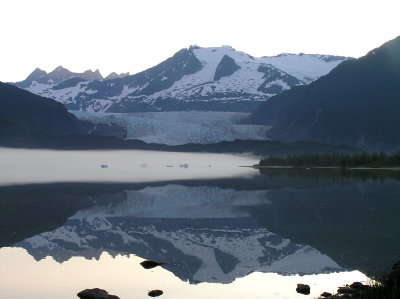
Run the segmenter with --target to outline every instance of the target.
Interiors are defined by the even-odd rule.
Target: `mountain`
[[[118,135],[125,137],[123,129],[113,125],[97,125],[77,119],[73,114],[69,113],[62,104],[53,100],[36,95],[12,85],[0,82],[0,143],[2,146],[20,144],[26,144],[36,139],[49,139],[53,137],[72,135],[79,135],[91,134],[111,136]]]
[[[60,88],[64,88],[64,86],[83,81],[100,80],[104,79],[99,70],[94,71],[88,70],[82,73],[75,73],[70,71],[62,66],[59,66],[55,69],[49,73],[39,68],[37,68],[23,81],[16,83],[15,85],[21,88],[23,88],[35,93],[40,94],[42,91],[50,86],[54,86]],[[61,82],[66,80],[70,83],[64,83],[62,86],[57,84]]]
[[[253,113],[251,118],[253,123],[274,126],[266,133],[269,138],[285,141],[292,141],[305,140],[333,144],[345,144],[360,147],[373,151],[385,150],[390,151],[400,150],[400,117],[400,36],[371,51],[367,55],[356,60],[345,61],[326,75],[307,86],[296,87],[272,98],[267,102],[262,104]]]
[[[281,92],[295,86],[307,84],[327,73],[333,68],[349,58],[325,55],[283,54],[277,56],[256,58],[227,46],[208,48],[202,48],[195,45],[181,50],[171,57],[157,65],[138,74],[126,76],[116,76],[112,73],[104,80],[97,78],[86,79],[77,74],[62,81],[56,81],[52,78],[48,79],[49,74],[44,74],[42,70],[37,70],[24,81],[15,84],[16,85],[43,96],[54,99],[62,103],[70,110],[113,112],[183,111],[190,110],[213,111],[231,111],[250,112],[260,103]]]

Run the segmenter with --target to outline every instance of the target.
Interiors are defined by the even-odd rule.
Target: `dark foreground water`
[[[103,157],[91,164],[73,166],[79,179],[55,172],[51,183],[45,183],[44,174],[50,177],[54,167],[52,163],[31,160],[23,181],[4,180],[0,192],[0,298],[17,299],[77,298],[75,294],[86,288],[102,288],[122,298],[146,298],[148,290],[159,289],[164,291],[163,298],[314,298],[324,291],[334,292],[338,286],[358,281],[368,282],[369,278],[387,271],[400,257],[400,182],[395,172],[284,170],[258,170],[236,167],[243,163],[253,163],[255,159],[235,156],[177,156],[173,159],[157,154],[159,165],[143,156],[134,165],[135,152],[125,153],[121,156],[131,155],[131,177],[119,180],[128,171]],[[165,262],[164,266],[146,270],[139,265],[144,259]],[[311,285],[311,295],[305,296],[295,292],[298,282]],[[155,172],[156,181],[135,179],[133,174],[140,178],[140,169],[145,169],[144,174]],[[108,160],[108,168],[102,169],[98,162]],[[36,171],[43,178],[38,185],[38,177],[29,179]],[[1,166],[13,164],[9,161],[0,160]],[[67,165],[75,159],[69,156]],[[115,174],[104,173],[111,169]],[[20,159],[15,165],[23,165]],[[197,178],[195,172],[201,168]]]

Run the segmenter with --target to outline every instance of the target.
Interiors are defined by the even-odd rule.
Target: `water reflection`
[[[162,297],[183,298],[176,289],[183,284],[216,283],[229,284],[232,289],[214,290],[223,297],[241,298],[243,292],[230,292],[246,280],[247,291],[265,284],[266,276],[259,280],[255,272],[273,273],[276,286],[282,281],[295,287],[289,291],[282,285],[267,298],[297,298],[293,292],[297,283],[307,283],[307,279],[316,276],[311,296],[319,295],[316,291],[334,291],[326,282],[333,283],[330,278],[322,282],[324,275],[337,275],[335,287],[349,273],[353,273],[345,283],[367,279],[358,272],[342,272],[358,270],[369,275],[389,270],[391,265],[399,259],[400,245],[399,219],[397,215],[400,207],[400,182],[393,176],[383,177],[361,175],[343,176],[305,172],[272,170],[253,177],[209,180],[192,180],[128,184],[60,184],[0,187],[0,245],[24,248],[37,261],[38,269],[51,261],[61,263],[62,270],[72,266],[77,272],[90,263],[108,264],[108,275],[121,275],[110,260],[139,264],[144,258],[167,263],[150,271],[143,269],[136,273],[162,273],[160,280],[164,285],[152,286],[168,289]],[[11,258],[19,249],[2,248],[0,258]],[[122,287],[115,284],[106,289],[114,294],[123,294]],[[214,288],[210,285],[201,284],[203,298]],[[86,285],[81,288],[107,286],[105,285]],[[167,273],[172,273],[180,282],[173,280]],[[72,269],[69,279],[75,280]]]
[[[358,269],[370,275],[386,273],[399,258],[400,246],[400,219],[398,215],[400,208],[400,176],[398,171],[365,171],[357,170],[344,172],[339,170],[302,171],[280,170],[279,176],[275,170],[267,170],[262,172],[267,178],[279,180],[287,180],[287,185],[270,191],[268,197],[272,203],[272,207],[262,206],[252,210],[252,214],[261,223],[273,231],[296,242],[308,244],[327,254],[344,267],[348,269]],[[339,176],[340,171],[344,176]]]

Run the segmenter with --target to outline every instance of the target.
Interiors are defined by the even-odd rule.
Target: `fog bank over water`
[[[258,162],[258,158],[242,155],[238,155],[198,153],[182,153],[151,151],[123,150],[115,151],[65,151],[0,148],[0,185],[9,185],[54,182],[143,182],[173,180],[219,178],[256,175],[258,172],[251,168],[238,167],[252,165]],[[106,164],[105,168],[101,167]]]

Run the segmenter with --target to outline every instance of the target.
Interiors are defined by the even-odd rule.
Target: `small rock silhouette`
[[[310,293],[310,286],[305,284],[297,284],[296,292],[304,295],[309,295]]]
[[[109,295],[108,292],[102,289],[96,288],[92,289],[86,289],[78,293],[77,296],[81,299],[119,299],[119,297],[114,295]]]
[[[158,266],[165,264],[166,263],[161,262],[157,262],[148,260],[146,260],[140,263],[143,268],[147,269],[151,269]]]
[[[157,297],[162,295],[163,293],[163,291],[161,290],[153,290],[148,292],[148,296],[153,297]]]

